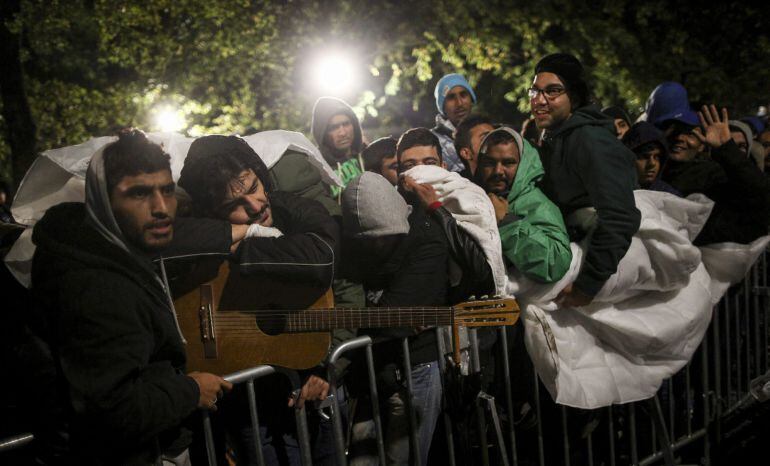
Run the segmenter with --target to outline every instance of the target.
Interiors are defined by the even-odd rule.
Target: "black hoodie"
[[[63,403],[71,424],[72,464],[149,464],[162,452],[179,455],[190,442],[189,433],[179,426],[197,407],[199,392],[196,382],[185,374],[185,351],[162,284],[148,259],[137,257],[107,240],[92,227],[82,203],[64,203],[49,209],[33,229],[33,240],[37,247],[32,264],[32,284],[33,306],[31,327],[48,343],[57,362],[57,374],[65,392]]]
[[[577,109],[560,127],[546,132],[541,153],[545,172],[543,187],[545,192],[559,207],[566,220],[576,210],[587,207],[595,207],[598,218],[589,240],[582,269],[573,285],[587,295],[594,296],[610,276],[616,272],[618,264],[629,248],[632,237],[639,228],[641,215],[635,204],[633,191],[637,185],[637,177],[634,163],[635,155],[616,138],[613,121],[592,105]]]

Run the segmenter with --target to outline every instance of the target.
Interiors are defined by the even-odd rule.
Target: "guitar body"
[[[229,262],[220,263],[201,264],[194,274],[184,279],[189,284],[174,302],[182,333],[187,341],[187,367],[189,371],[200,371],[223,375],[263,364],[275,365],[295,369],[306,369],[318,365],[327,355],[331,342],[330,332],[294,333],[283,333],[285,323],[277,309],[285,314],[295,310],[333,307],[333,297],[330,290],[278,281],[263,277],[241,276]]]

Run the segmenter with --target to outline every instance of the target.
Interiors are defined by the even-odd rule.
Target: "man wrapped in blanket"
[[[569,268],[572,257],[569,244],[569,239],[560,210],[535,186],[545,173],[536,150],[513,129],[503,126],[489,133],[481,142],[475,180],[487,193],[494,207],[504,256],[508,265],[513,265],[516,269],[529,278],[542,283],[552,283],[561,279]]]

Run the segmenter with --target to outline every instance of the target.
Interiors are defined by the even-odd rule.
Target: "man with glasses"
[[[545,130],[541,154],[545,171],[543,186],[545,193],[562,210],[572,240],[579,241],[587,237],[587,248],[582,269],[575,281],[561,292],[556,301],[565,307],[583,306],[590,303],[606,281],[617,269],[618,264],[627,251],[640,223],[640,213],[635,205],[633,191],[636,186],[635,156],[616,138],[613,120],[601,113],[597,107],[589,104],[589,90],[583,76],[583,67],[573,55],[556,53],[545,57],[536,65],[534,82],[529,90],[531,110],[538,129]]]

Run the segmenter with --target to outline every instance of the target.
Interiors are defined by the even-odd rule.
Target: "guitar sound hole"
[[[287,322],[287,318],[271,312],[269,316],[263,316],[258,313],[255,317],[257,325],[262,332],[268,335],[277,335],[282,333],[286,333]],[[272,310],[280,309],[279,305],[270,303],[267,307]]]

